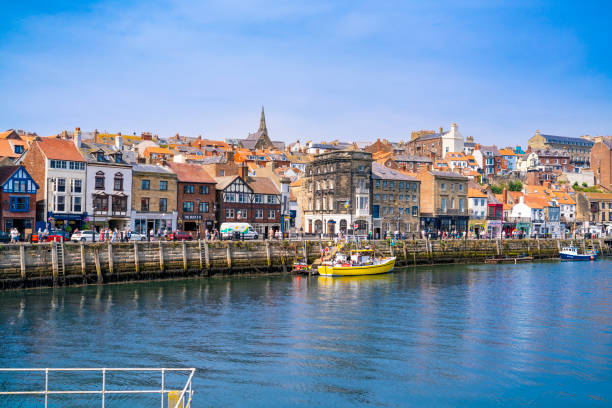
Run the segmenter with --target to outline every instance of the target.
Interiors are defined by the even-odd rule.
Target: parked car
[[[130,236],[130,241],[146,241],[147,239],[147,238],[146,234],[136,233],[132,232]]]
[[[193,236],[189,233],[182,231],[176,231],[171,233],[167,234],[167,240],[173,241],[176,240],[193,240]]]
[[[71,237],[71,241],[78,242],[93,242],[94,240],[94,236],[95,232],[91,230],[84,230],[74,233]]]
[[[55,241],[59,242],[63,242],[70,239],[68,232],[61,230],[50,230],[48,235],[44,241],[51,242]]]

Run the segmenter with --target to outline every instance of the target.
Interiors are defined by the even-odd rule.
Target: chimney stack
[[[439,130],[439,134],[442,134],[443,132],[443,127],[441,126]]]
[[[118,133],[115,137],[114,143],[115,145],[116,150],[119,151],[123,150],[123,144],[122,137],[121,133]]]
[[[248,167],[247,165],[243,163],[240,167],[239,170],[240,177],[246,182],[248,177]]]
[[[81,131],[79,127],[76,127],[73,136],[73,140],[77,148],[80,148],[81,146],[82,140],[82,136]]]

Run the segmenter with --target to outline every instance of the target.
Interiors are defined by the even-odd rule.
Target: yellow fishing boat
[[[371,256],[372,250],[352,250],[349,256],[337,251],[332,258],[323,262],[318,268],[319,275],[324,276],[349,276],[372,275],[388,273],[394,268],[396,257],[378,258]]]

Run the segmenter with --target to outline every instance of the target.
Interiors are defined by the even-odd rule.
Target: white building
[[[458,125],[456,123],[452,123],[451,128],[449,131],[443,133],[441,137],[442,143],[442,155],[451,152],[464,152],[464,139],[458,129]]]
[[[85,201],[90,221],[99,228],[105,227],[123,229],[127,228],[130,224],[132,181],[132,165],[125,161],[123,154],[122,136],[116,135],[114,146],[89,142],[83,142],[80,146],[81,153],[87,162],[87,193]]]
[[[73,230],[77,228],[81,229],[88,220],[84,200],[86,189],[86,162],[77,147],[80,142],[80,130],[76,128],[74,142],[72,138],[64,139],[53,137],[39,138],[33,142],[27,152],[18,160],[18,164],[22,164],[40,187],[37,194],[37,203],[41,204],[38,211],[37,228],[49,227]]]
[[[486,194],[476,189],[469,188],[468,191],[468,208],[471,218],[481,219],[485,219],[487,217],[488,205],[488,198]]]

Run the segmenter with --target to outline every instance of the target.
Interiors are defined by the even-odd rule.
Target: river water
[[[0,367],[196,367],[194,407],[233,406],[468,406],[608,406],[612,405],[612,261],[599,262],[420,267],[374,277],[338,278],[279,276],[217,278],[4,292],[0,294]],[[39,376],[4,375],[0,380],[0,388],[42,384]],[[144,405],[141,398],[116,396],[106,407],[160,406],[158,397]],[[100,389],[100,380],[85,377],[53,380],[54,389],[73,387],[85,380],[89,389]],[[52,397],[49,406],[101,406],[92,396],[88,402]],[[41,406],[41,397],[19,400],[0,397],[0,406]],[[117,388],[135,386],[140,380],[118,378]],[[141,380],[154,384],[157,378]]]

